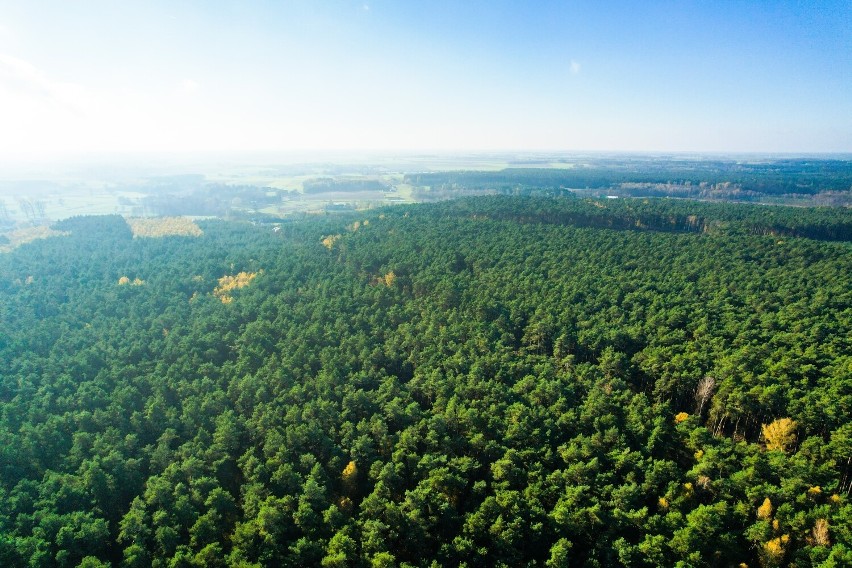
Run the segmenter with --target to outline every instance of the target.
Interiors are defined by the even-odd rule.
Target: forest
[[[629,156],[610,158],[598,156],[579,162],[562,163],[556,168],[534,163],[516,163],[497,171],[446,171],[409,173],[405,175],[405,182],[417,188],[416,196],[422,200],[441,199],[486,190],[504,194],[523,194],[548,192],[558,194],[587,189],[593,194],[610,194],[631,197],[676,197],[718,201],[771,202],[852,206],[852,162],[842,159],[806,159],[796,158],[749,160],[704,157],[700,159]]]
[[[310,217],[277,225],[205,219],[194,236],[135,237],[125,219],[117,215],[70,218],[53,226],[66,234],[31,242],[0,256],[0,567],[360,567],[675,566],[851,566],[852,554],[852,210],[701,203],[682,200],[490,196]]]

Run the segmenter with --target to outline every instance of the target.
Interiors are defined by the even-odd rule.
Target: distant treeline
[[[188,192],[150,194],[142,200],[145,210],[153,214],[164,216],[184,215],[207,216],[224,216],[230,213],[235,206],[239,208],[249,207],[253,209],[258,209],[281,203],[282,197],[287,191],[274,188],[246,185],[240,186],[221,184],[206,184]]]
[[[775,196],[793,194],[813,195],[822,192],[849,191],[852,187],[852,160],[794,160],[790,159],[758,163],[743,163],[732,161],[630,161],[558,169],[536,168],[510,168],[497,171],[469,171],[421,173],[405,175],[405,182],[415,186],[427,186],[435,190],[459,189],[492,190],[502,193],[522,193],[532,190],[547,190],[558,192],[573,189],[630,189],[644,191],[655,189],[658,193],[667,186],[682,189],[688,187],[695,196],[702,192],[742,193],[747,199],[752,193]],[[657,186],[643,188],[636,185]]]
[[[354,192],[381,191],[388,188],[378,180],[364,179],[347,179],[319,178],[303,182],[303,190],[305,194],[310,194],[334,192]]]
[[[446,215],[466,216],[471,215],[485,216],[492,219],[600,228],[719,234],[743,234],[805,237],[819,240],[852,241],[852,212],[847,208],[830,208],[826,207],[796,208],[759,205],[743,205],[735,208],[719,203],[705,203],[692,201],[649,199],[611,200],[550,198],[522,198],[507,200],[504,196],[460,199],[442,206]],[[520,210],[516,206],[519,202],[524,204]]]

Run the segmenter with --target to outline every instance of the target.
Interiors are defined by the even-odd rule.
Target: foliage
[[[327,249],[331,250],[336,242],[340,239],[341,235],[330,235],[324,236],[321,242]]]
[[[134,239],[121,217],[76,218],[62,223],[69,236],[30,243],[0,257],[0,562],[4,566],[566,566],[848,565],[852,558],[852,419],[852,251],[848,242],[773,235],[770,226],[835,236],[850,223],[848,211],[787,210],[674,202],[620,203],[574,199],[489,198],[388,209],[354,216],[324,217],[282,224],[280,231],[246,223],[203,221],[197,238]],[[795,444],[763,432],[780,415],[795,424]],[[144,280],[145,286],[115,285],[121,277]],[[219,300],[247,282],[229,306]],[[336,234],[332,248],[320,241]]]
[[[776,450],[785,451],[796,442],[796,437],[795,433],[796,427],[796,422],[788,418],[781,418],[761,427],[762,433],[766,441],[766,446],[768,450]]]
[[[218,279],[218,286],[213,290],[213,294],[226,304],[230,303],[234,300],[230,294],[233,290],[241,289],[247,286],[257,277],[258,273],[241,272],[235,275],[226,275]]]
[[[559,194],[574,190],[598,190],[610,194],[638,197],[677,197],[755,201],[778,196],[795,197],[822,194],[829,199],[839,198],[841,204],[849,205],[852,186],[852,171],[848,160],[777,159],[752,162],[728,159],[707,160],[640,158],[629,159],[590,158],[566,168],[534,168],[512,167],[497,171],[455,171],[406,174],[405,183],[415,186],[420,197],[456,196],[467,191],[484,190],[513,195],[538,194],[544,192]]]

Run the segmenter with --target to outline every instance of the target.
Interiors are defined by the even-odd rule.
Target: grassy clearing
[[[15,230],[4,234],[10,241],[6,244],[0,244],[0,253],[8,252],[21,245],[38,239],[45,238],[68,235],[68,232],[57,231],[52,229],[47,226],[38,226],[25,228]]]
[[[181,236],[201,236],[203,233],[196,223],[190,219],[183,217],[163,217],[161,218],[128,218],[126,220],[131,229],[134,238],[153,238],[176,235]]]

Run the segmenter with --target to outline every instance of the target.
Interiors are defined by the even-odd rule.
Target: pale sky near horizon
[[[94,152],[228,152],[328,150],[435,151],[542,150],[777,152],[852,152],[852,1],[809,2],[763,1],[697,2],[455,1],[209,1],[154,0],[0,1],[0,156],[48,156]]]

